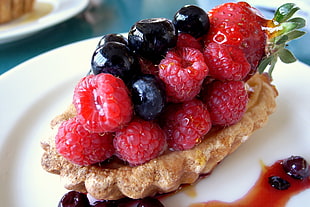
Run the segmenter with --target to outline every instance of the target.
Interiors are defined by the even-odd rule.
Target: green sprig
[[[297,60],[293,53],[289,51],[286,47],[288,42],[292,40],[296,39],[304,35],[305,31],[298,30],[306,26],[306,22],[304,19],[299,17],[291,18],[300,8],[293,3],[286,3],[279,7],[276,11],[272,20],[271,20],[276,27],[275,35],[271,35],[267,42],[266,55],[261,61],[258,67],[259,73],[263,73],[268,66],[269,66],[268,72],[270,76],[273,70],[278,59],[279,58],[282,62],[287,63],[292,63]]]

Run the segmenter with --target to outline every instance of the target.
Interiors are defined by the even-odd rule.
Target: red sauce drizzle
[[[310,188],[310,177],[302,180],[295,179],[286,174],[281,165],[282,159],[270,166],[262,165],[262,171],[260,176],[256,183],[245,196],[233,202],[210,201],[210,202],[192,204],[190,207],[232,207],[241,206],[262,207],[260,206],[269,207],[284,207],[285,205],[291,197],[306,189]],[[284,190],[278,190],[272,187],[268,182],[268,176],[279,176],[284,179],[288,181],[291,185],[288,189]]]

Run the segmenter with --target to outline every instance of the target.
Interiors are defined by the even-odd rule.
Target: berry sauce
[[[210,202],[192,204],[190,207],[223,207],[244,206],[261,207],[259,206],[270,207],[284,207],[289,200],[292,196],[296,195],[302,191],[310,188],[310,175],[303,180],[295,179],[288,175],[283,169],[282,164],[283,160],[280,160],[269,166],[262,164],[262,171],[260,176],[256,183],[245,196],[233,202],[210,201]],[[290,187],[284,190],[278,190],[270,185],[268,181],[271,176],[278,176],[284,179],[290,183]]]

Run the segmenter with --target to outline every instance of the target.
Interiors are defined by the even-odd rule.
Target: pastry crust
[[[5,23],[18,18],[27,13],[31,12],[33,8],[34,4],[34,0],[1,0],[0,3],[0,23]]]
[[[191,150],[182,151],[168,152],[163,155],[144,164],[135,167],[131,167],[115,160],[107,164],[87,166],[82,167],[71,163],[56,152],[54,139],[59,125],[62,121],[67,119],[75,115],[75,110],[72,105],[62,114],[56,117],[51,123],[52,127],[52,131],[50,135],[41,141],[41,145],[45,151],[42,157],[42,165],[45,170],[55,174],[59,174],[67,189],[83,192],[87,192],[97,199],[113,200],[121,198],[126,196],[135,199],[162,193],[172,192],[178,189],[180,185],[193,183],[198,179],[200,175],[210,173],[214,167],[228,155],[234,151],[256,130],[262,127],[267,121],[269,115],[275,111],[276,105],[275,99],[278,93],[275,87],[271,84],[267,76],[257,74],[247,81],[249,88],[249,101],[246,112],[243,117],[238,123],[228,127],[219,129],[214,128],[207,134],[202,142]]]

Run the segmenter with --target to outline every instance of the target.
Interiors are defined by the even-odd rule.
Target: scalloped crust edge
[[[43,169],[51,173],[59,174],[66,189],[88,193],[96,199],[105,200],[115,200],[124,197],[128,197],[136,199],[177,190],[183,184],[190,184],[195,182],[201,175],[210,173],[225,157],[237,149],[256,130],[264,126],[268,119],[268,116],[276,110],[276,103],[275,99],[278,94],[275,86],[271,85],[270,81],[267,76],[257,74],[246,82],[250,89],[247,110],[242,119],[237,124],[218,130],[213,130],[207,134],[202,142],[191,150],[170,152],[139,166],[131,167],[126,165],[122,165],[116,168],[106,168],[97,165],[87,166],[79,166],[71,163],[56,152],[54,139],[58,129],[59,124],[63,121],[75,115],[75,110],[72,105],[62,114],[53,119],[51,123],[52,128],[49,135],[41,140],[41,145],[44,150],[41,162]]]

